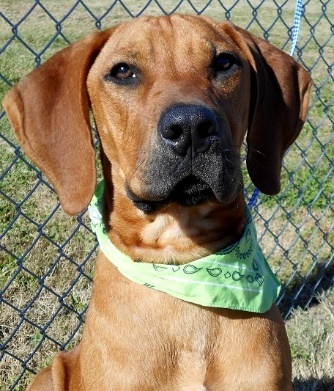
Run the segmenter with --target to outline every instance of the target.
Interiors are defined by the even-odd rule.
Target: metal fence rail
[[[70,347],[77,342],[88,304],[97,245],[85,212],[75,219],[65,216],[58,203],[53,189],[39,171],[27,159],[17,144],[2,106],[0,110],[0,160],[1,164],[0,189],[0,306],[0,340],[1,346],[0,389],[23,389],[30,375],[50,360],[55,351]],[[283,172],[283,186],[279,197],[261,196],[253,211],[261,245],[274,270],[284,285],[279,301],[280,307],[286,319],[297,305],[306,308],[315,301],[316,294],[331,287],[334,281],[333,176],[334,144],[333,140],[334,102],[333,98],[334,18],[334,5],[332,0],[303,1],[300,34],[294,57],[312,73],[314,83],[308,119],[301,136],[286,156]],[[56,2],[45,0],[7,2],[0,0],[0,73],[0,98],[1,102],[11,85],[58,50],[96,28],[101,29],[123,20],[143,14],[169,14],[175,12],[202,14],[220,19],[231,19],[237,24],[263,37],[284,50],[290,53],[293,30],[295,1],[236,0],[147,0],[83,1],[63,0]],[[245,172],[246,193],[251,196],[253,188]]]

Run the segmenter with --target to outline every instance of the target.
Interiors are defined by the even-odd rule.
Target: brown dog
[[[105,182],[103,217],[109,237],[116,247],[133,259],[153,263],[182,265],[226,248],[242,236],[246,221],[246,212],[238,152],[247,129],[247,166],[252,181],[265,194],[276,194],[280,188],[280,173],[283,155],[298,135],[305,119],[311,82],[309,74],[288,55],[228,22],[221,23],[202,17],[173,15],[169,17],[143,17],[102,32],[96,32],[62,50],[18,83],[7,95],[4,103],[11,123],[22,146],[28,155],[46,174],[56,189],[64,210],[73,215],[82,212],[91,200],[96,184],[92,139],[88,112],[92,108],[101,142],[101,157]],[[292,390],[289,346],[283,322],[275,304],[265,313],[203,307],[136,283],[123,276],[101,252],[96,267],[93,292],[81,344],[70,351],[58,353],[51,366],[40,372],[30,386],[29,390],[160,390],[229,390]]]

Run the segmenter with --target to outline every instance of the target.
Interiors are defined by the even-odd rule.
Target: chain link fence
[[[1,289],[0,336],[1,350],[0,389],[23,389],[31,375],[48,363],[56,350],[69,348],[78,342],[89,299],[97,247],[86,212],[76,218],[65,216],[58,203],[53,189],[37,168],[32,165],[17,144],[2,106],[0,112],[1,181],[0,186],[0,285]],[[279,197],[266,197],[261,195],[253,211],[261,245],[275,272],[284,285],[278,303],[286,319],[297,306],[306,308],[316,301],[316,294],[331,287],[334,279],[333,245],[334,241],[333,220],[333,166],[334,154],[333,131],[334,111],[333,107],[334,11],[333,0],[323,1],[305,0],[302,11],[301,28],[294,57],[311,72],[314,82],[308,119],[301,136],[286,156],[282,176],[283,186]],[[120,21],[145,14],[169,14],[175,12],[201,14],[222,20],[228,19],[275,44],[286,52],[290,52],[295,6],[295,1],[262,0],[148,0],[82,1],[64,0],[6,1],[0,0],[0,65],[0,101],[15,82],[54,53],[94,29],[106,28]],[[254,188],[245,173],[246,194],[249,198]]]

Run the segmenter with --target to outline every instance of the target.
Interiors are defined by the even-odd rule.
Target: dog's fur
[[[6,96],[4,105],[20,143],[28,155],[46,174],[54,186],[65,211],[73,216],[84,210],[92,197],[96,183],[94,154],[88,112],[92,109],[101,142],[101,159],[106,186],[103,216],[111,241],[133,259],[149,262],[182,264],[216,252],[234,242],[242,235],[245,223],[245,206],[239,157],[239,150],[247,130],[247,168],[252,181],[265,194],[276,194],[280,188],[280,174],[283,155],[298,135],[305,119],[311,82],[309,74],[289,56],[263,40],[227,22],[222,23],[202,17],[173,15],[169,17],[143,17],[88,36],[62,50],[19,82]],[[40,372],[28,390],[141,390],[216,390],[291,390],[291,362],[289,346],[283,322],[276,305],[263,314],[200,307],[129,281],[100,252],[96,267],[93,291],[81,344],[70,351],[58,353],[51,366]],[[195,134],[198,116],[205,118],[200,134]]]

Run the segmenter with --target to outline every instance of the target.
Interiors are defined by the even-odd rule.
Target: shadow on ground
[[[334,379],[321,380],[312,378],[305,380],[295,380],[294,383],[294,391],[334,391]]]
[[[317,267],[314,272],[307,277],[302,277],[294,279],[294,285],[283,286],[281,296],[278,301],[278,305],[285,320],[288,319],[293,309],[300,307],[304,309],[319,303],[317,296],[323,292],[326,291],[332,287],[334,283],[334,262],[328,264],[328,261],[318,262]]]

